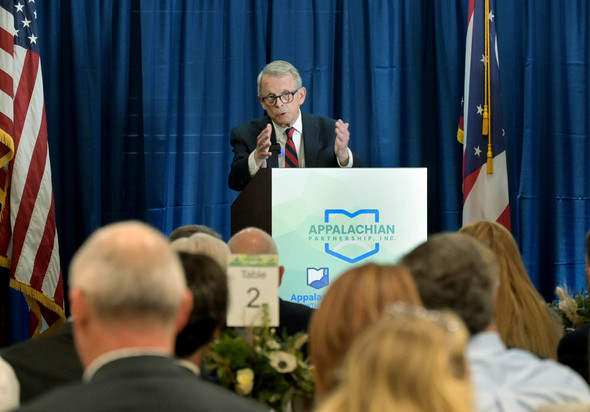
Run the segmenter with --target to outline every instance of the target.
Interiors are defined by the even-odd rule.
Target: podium
[[[232,236],[239,231],[247,227],[257,227],[272,235],[271,181],[273,168],[261,168],[231,205],[231,234]]]
[[[371,262],[394,264],[404,255],[427,238],[427,172],[425,168],[313,168],[281,169],[260,169],[231,206],[231,228],[232,234],[248,226],[254,226],[269,232],[275,241],[279,252],[279,264],[286,267],[279,293],[283,299],[317,307],[330,284],[343,272],[352,266]]]

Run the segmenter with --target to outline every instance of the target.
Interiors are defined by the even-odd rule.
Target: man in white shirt
[[[403,258],[402,263],[408,267],[416,282],[421,297],[425,306],[432,309],[449,309],[454,311],[463,319],[472,335],[466,352],[476,396],[476,411],[481,412],[525,412],[546,404],[561,402],[581,402],[590,403],[590,389],[584,380],[572,370],[552,360],[543,360],[524,350],[506,348],[495,328],[493,318],[495,297],[499,283],[499,268],[494,253],[474,238],[460,233],[443,233],[431,237]]]
[[[306,89],[302,84],[301,76],[296,68],[289,62],[278,60],[266,65],[258,76],[258,99],[267,116],[244,123],[234,128],[231,132],[230,141],[234,154],[228,179],[229,188],[236,190],[243,190],[247,184],[260,168],[285,167],[362,167],[362,160],[349,149],[350,134],[348,129],[349,125],[340,119],[336,120],[304,112],[300,108],[306,98]]]

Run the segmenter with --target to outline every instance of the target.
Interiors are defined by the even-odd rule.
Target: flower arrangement
[[[243,328],[239,331],[228,328],[212,343],[205,358],[205,367],[210,379],[243,396],[248,396],[266,404],[276,411],[288,410],[296,396],[308,399],[313,398],[313,375],[309,364],[303,355],[302,347],[307,341],[307,334],[300,333],[294,336],[278,337],[274,328],[263,326]],[[266,316],[263,325],[269,324]]]
[[[564,326],[567,329],[575,328],[585,323],[590,322],[590,298],[583,288],[581,292],[575,291],[571,294],[565,286],[563,287],[557,287],[555,292],[558,297],[558,300],[553,302],[553,306],[561,318]]]

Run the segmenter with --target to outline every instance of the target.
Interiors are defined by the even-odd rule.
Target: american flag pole
[[[59,256],[59,246],[55,221],[55,210],[48,145],[41,65],[38,45],[36,4],[34,0],[0,0],[0,166],[3,172],[0,176],[2,210],[0,214],[0,264],[10,269],[11,275],[10,285],[15,289],[22,291],[31,311],[32,336],[65,323],[63,284]]]
[[[463,151],[463,225],[478,220],[498,221],[510,230],[510,215],[508,191],[505,133],[503,127],[499,72],[498,47],[495,25],[495,0],[485,0],[489,5],[484,8],[484,0],[470,0],[469,5],[466,45],[463,114],[458,135],[462,135]],[[484,118],[486,102],[486,94],[488,94],[488,129],[484,131]],[[487,153],[493,153],[489,160],[493,162],[493,173],[488,173],[487,160]]]

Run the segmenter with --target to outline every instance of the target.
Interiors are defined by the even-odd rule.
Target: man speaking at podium
[[[348,147],[350,136],[347,122],[301,112],[300,107],[306,99],[306,90],[303,86],[298,70],[288,62],[278,60],[267,64],[258,76],[258,98],[267,115],[262,118],[251,121],[234,128],[231,133],[230,141],[234,155],[228,180],[229,188],[241,191],[261,167],[361,167],[363,162]]]

